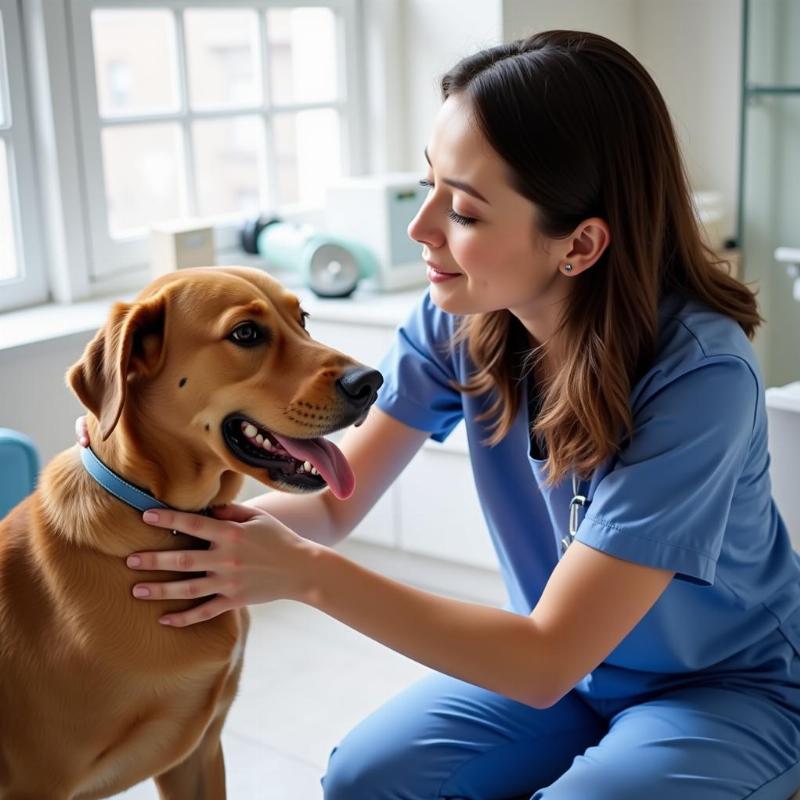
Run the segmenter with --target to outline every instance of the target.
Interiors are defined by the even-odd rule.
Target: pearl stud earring
[[[564,271],[567,272],[571,272],[573,269],[573,265],[568,263],[564,265]]]

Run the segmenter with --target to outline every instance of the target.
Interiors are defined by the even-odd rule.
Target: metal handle
[[[572,482],[573,495],[569,505],[569,516],[568,535],[561,538],[561,553],[562,557],[574,539],[579,525],[579,508],[587,505],[588,501],[587,497],[578,493],[580,486],[576,475],[573,471]]]

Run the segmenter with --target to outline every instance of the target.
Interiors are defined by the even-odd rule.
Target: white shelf
[[[783,263],[792,263],[796,264],[800,263],[800,248],[780,247],[775,250],[774,256],[777,261]]]
[[[791,411],[800,413],[800,380],[781,387],[772,387],[767,389],[765,393],[767,406],[770,408]]]

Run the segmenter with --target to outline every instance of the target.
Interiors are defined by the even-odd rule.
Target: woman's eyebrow
[[[442,181],[449,186],[460,189],[485,203],[485,204],[490,205],[489,201],[473,187],[465,182],[443,178]],[[424,151],[425,157],[429,165],[432,166],[427,150],[425,146]]]

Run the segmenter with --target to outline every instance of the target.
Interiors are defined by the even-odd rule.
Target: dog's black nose
[[[348,404],[359,411],[367,408],[373,403],[377,396],[377,391],[384,381],[381,373],[376,370],[366,367],[352,369],[344,373],[336,382],[337,388],[344,397]]]

